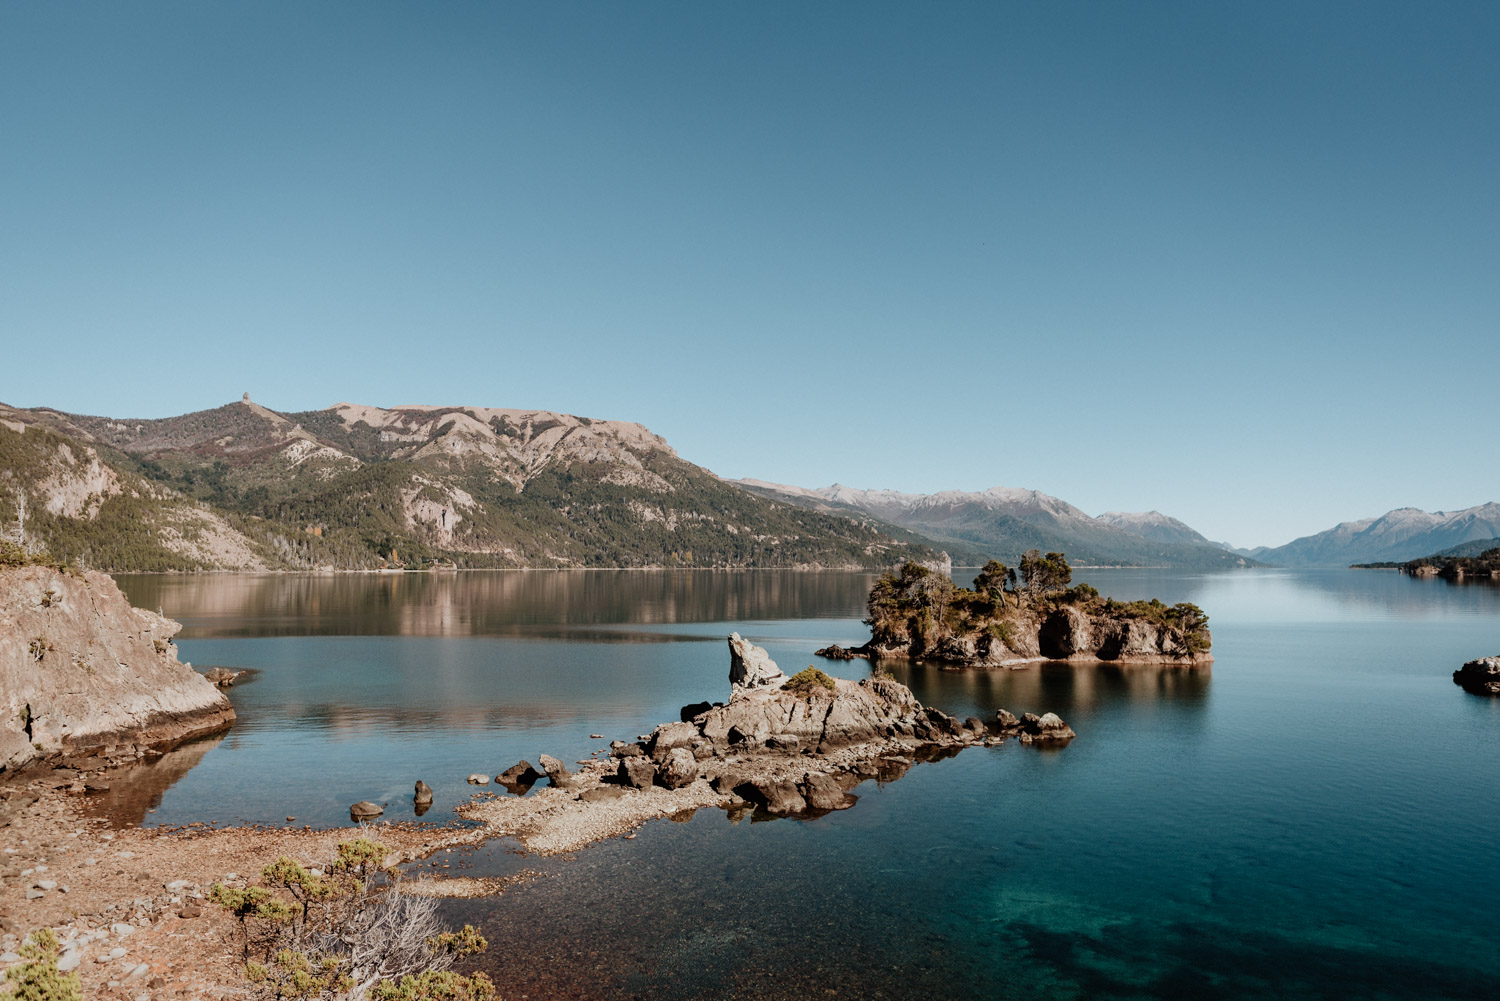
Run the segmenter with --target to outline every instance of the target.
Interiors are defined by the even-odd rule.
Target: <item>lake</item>
[[[480,923],[492,946],[482,961],[507,998],[1492,998],[1500,994],[1500,957],[1493,945],[1500,810],[1500,702],[1464,694],[1449,678],[1463,660],[1500,652],[1500,589],[1368,571],[1250,571],[1220,574],[1114,570],[1076,574],[1113,597],[1195,601],[1210,614],[1216,660],[1211,671],[1053,664],[1012,671],[896,670],[921,700],[957,716],[1056,711],[1080,734],[1068,747],[1045,752],[1010,743],[916,766],[899,781],[862,784],[855,808],[813,821],[733,822],[717,809],[653,825],[563,859],[520,856],[509,843],[451,855],[455,873],[534,876],[497,897],[445,903],[452,920]],[[730,630],[762,644],[789,674],[813,662],[834,675],[864,677],[866,662],[819,663],[814,648],[863,642],[862,605],[873,575],[859,573],[536,571],[364,576],[206,575],[119,578],[134,602],[182,621],[181,656],[197,665],[253,669],[230,693],[240,718],[227,736],[170,753],[115,805],[148,824],[191,821],[346,824],[348,804],[364,798],[387,804],[385,819],[412,819],[411,786],[420,777],[437,791],[431,822],[474,791],[463,778],[548,751],[568,761],[676,718],[681,704],[726,697]]]

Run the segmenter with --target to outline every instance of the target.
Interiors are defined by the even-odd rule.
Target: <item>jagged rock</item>
[[[729,676],[732,690],[736,691],[783,685],[788,677],[780,670],[765,650],[740,637],[737,632],[731,634],[728,639],[731,661]]]
[[[1003,708],[996,711],[994,725],[995,730],[1002,735],[1010,735],[1021,732],[1021,720],[1009,711]]]
[[[562,761],[548,754],[540,754],[538,762],[542,771],[554,786],[565,787],[574,776],[567,768]]]
[[[682,722],[689,722],[697,716],[713,707],[713,703],[705,701],[686,705],[681,708],[680,713],[680,718]]]
[[[655,782],[656,766],[652,760],[643,756],[620,757],[617,769],[617,776],[620,784],[639,789],[647,789]]]
[[[222,667],[214,667],[202,675],[210,682],[220,688],[231,687],[242,672],[231,671]]]
[[[1479,695],[1500,696],[1500,657],[1484,657],[1465,663],[1461,669],[1453,673],[1453,681],[1470,693]]]
[[[818,810],[840,810],[849,808],[855,802],[855,798],[847,793],[833,775],[825,772],[808,772],[802,786],[802,792],[809,807]]]
[[[370,801],[360,801],[350,806],[350,816],[355,822],[371,819],[383,815],[383,807]]]
[[[181,625],[152,612],[134,608],[109,576],[96,572],[65,573],[43,565],[0,569],[0,707],[10,707],[0,715],[0,773],[49,757],[81,758],[103,752],[107,758],[134,759],[149,750],[164,750],[188,739],[228,728],[235,713],[222,692],[189,666],[180,662],[171,640]]]
[[[815,656],[833,660],[852,660],[862,655],[853,650],[844,648],[835,643],[813,652]]]
[[[542,774],[535,769],[528,761],[523,760],[496,776],[496,782],[511,787],[523,786],[528,788],[542,778]]]
[[[691,752],[685,748],[677,747],[669,752],[657,776],[657,782],[668,789],[677,789],[692,783],[701,775],[697,761]]]
[[[423,781],[419,780],[415,783],[414,794],[414,803],[419,805],[424,804],[431,804],[433,800],[433,790]]]

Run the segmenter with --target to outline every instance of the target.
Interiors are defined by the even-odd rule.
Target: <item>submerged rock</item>
[[[1465,663],[1461,669],[1453,673],[1453,680],[1467,691],[1477,695],[1500,696],[1500,656],[1481,658]]]

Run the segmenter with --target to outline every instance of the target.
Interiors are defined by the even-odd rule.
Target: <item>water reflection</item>
[[[1017,670],[952,670],[933,666],[882,662],[881,668],[893,674],[925,704],[937,706],[952,714],[987,715],[1002,707],[1017,713],[1054,711],[1068,720],[1081,713],[1092,713],[1107,705],[1131,702],[1148,705],[1170,702],[1185,708],[1205,705],[1212,675],[1208,669],[1107,664],[1044,663]]]
[[[90,778],[90,784],[108,786],[107,790],[88,794],[81,800],[85,814],[108,818],[115,826],[138,825],[145,821],[148,811],[159,807],[167,790],[201,762],[206,755],[223,741],[225,735],[221,734],[186,743],[167,752],[154,761],[135,764],[103,772]]]
[[[445,573],[308,575],[121,575],[117,580],[136,606],[161,610],[184,624],[183,638],[242,636],[330,635],[560,635],[578,626],[633,625],[860,616],[874,575],[868,573],[776,571],[643,571],[563,570],[555,571],[479,571]]]

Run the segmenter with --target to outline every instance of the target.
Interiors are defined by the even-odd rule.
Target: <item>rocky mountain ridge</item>
[[[678,456],[671,446],[640,424],[533,410],[414,405],[387,409],[344,402],[324,410],[280,413],[255,403],[247,397],[224,407],[160,420],[120,419],[0,406],[0,531],[18,531],[20,511],[30,512],[26,529],[59,556],[112,570],[265,569],[372,569],[386,567],[486,567],[654,566],[711,567],[881,567],[937,555],[931,546],[897,529],[894,535],[867,515],[832,515],[748,495]]]

